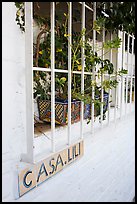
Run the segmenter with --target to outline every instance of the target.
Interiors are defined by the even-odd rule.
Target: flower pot
[[[105,104],[103,106],[103,112],[104,114],[107,110],[109,101],[109,94],[108,93],[104,93],[103,100]]]
[[[56,99],[55,102],[55,123],[57,124],[64,125],[68,124],[68,101],[66,100],[60,99]],[[38,103],[39,115],[40,120],[47,122],[51,122],[51,101],[46,100],[42,100],[38,99]],[[71,123],[78,122],[80,119],[80,113],[81,105],[81,101],[73,100],[71,103]]]
[[[91,116],[91,104],[85,104],[84,107],[84,119],[90,118]]]
[[[91,118],[91,104],[85,104],[84,107],[84,119]],[[104,93],[103,102],[104,100],[103,110],[103,114],[107,111],[108,105],[109,94],[108,93]],[[100,106],[99,108],[95,107],[94,115],[96,116],[100,115]],[[99,99],[99,97],[96,97],[96,99]]]

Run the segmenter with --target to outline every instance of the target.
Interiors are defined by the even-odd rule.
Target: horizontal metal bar
[[[44,71],[51,72],[51,69],[50,68],[38,67],[33,67],[33,71]]]
[[[55,72],[62,73],[68,73],[68,70],[55,69],[54,70]]]
[[[124,75],[123,73],[122,77],[124,78],[128,78],[126,77],[130,78],[133,77],[131,78],[135,78],[135,76],[129,75]],[[117,78],[121,78],[121,76],[117,76]],[[115,75],[114,74],[114,76],[115,76]]]
[[[130,75],[126,76],[129,78],[135,78],[135,75],[134,77]]]
[[[82,74],[82,71],[72,71],[72,73],[77,74]],[[92,73],[90,72],[84,72],[84,75],[92,75]]]
[[[90,72],[84,72],[85,75],[92,75],[92,73]]]
[[[51,72],[51,69],[50,68],[38,67],[33,67],[33,71],[42,71]],[[54,69],[55,72],[60,73],[68,73],[68,70],[56,69]],[[110,74],[104,73],[104,76],[109,76],[113,77],[116,75],[114,74]],[[82,71],[72,71],[72,73],[77,74],[82,74]],[[84,75],[91,75],[94,73],[88,72],[84,72]],[[127,75],[129,76],[123,74],[123,77],[126,77],[124,78],[129,77],[130,79],[131,75]],[[116,76],[120,78],[122,76]],[[132,76],[132,78],[135,78],[135,76]],[[95,75],[97,74],[96,72]]]
[[[44,71],[51,72],[51,69],[50,68],[38,67],[33,67],[33,71]],[[56,69],[54,69],[55,72],[62,73],[68,73],[68,70]],[[72,73],[78,74],[82,74],[82,71],[72,71]],[[92,75],[92,73],[90,72],[84,72],[85,75]]]

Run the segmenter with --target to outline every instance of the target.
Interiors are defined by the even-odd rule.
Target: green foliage
[[[104,74],[103,73],[113,74],[114,70],[114,66],[113,65],[110,61],[109,59],[104,59],[106,60],[101,60],[101,67],[98,71],[98,73]]]
[[[17,9],[16,15],[16,19],[15,19],[21,30],[23,33],[25,30],[25,22],[24,7],[24,2],[15,2],[15,5]]]
[[[69,38],[67,25],[68,21],[68,14],[64,13],[65,19],[60,16],[56,14],[55,33],[55,68],[67,70],[68,66],[68,43],[71,47],[72,55],[72,71],[82,71],[81,56],[81,48],[83,47],[85,50],[85,71],[93,73],[93,68],[100,67],[97,74],[99,78],[106,73],[110,75],[114,74],[114,67],[109,59],[102,59],[102,57],[98,56],[97,52],[94,52],[91,43],[89,42],[88,33],[91,31],[94,29],[100,34],[104,26],[108,29],[112,29],[115,24],[108,25],[108,18],[98,15],[98,19],[94,22],[93,27],[90,31],[87,32],[85,28],[80,32],[72,32],[72,45],[69,41]],[[94,103],[95,107],[96,115],[100,115],[101,99],[101,90],[102,86],[106,92],[110,89],[117,87],[118,83],[117,79],[111,80],[104,80],[102,84],[99,86],[96,81],[91,79],[91,75],[85,75],[84,84],[84,93],[81,93],[81,75],[79,75],[72,73],[72,79],[71,83],[72,87],[72,98],[77,99],[84,102],[84,104],[90,104]],[[34,18],[41,29],[45,26],[45,38],[42,42],[41,40],[37,51],[34,51],[34,65],[35,67],[37,54],[38,54],[38,66],[41,67],[51,68],[51,37],[50,22],[50,18],[44,18],[43,16],[37,15],[34,10]],[[50,92],[51,94],[50,85],[50,74],[43,72],[34,72],[34,97],[40,95],[41,99],[50,99]],[[68,77],[64,77],[64,73],[56,73],[55,77],[56,97],[59,97],[65,100],[68,96]],[[16,19],[17,23],[24,32],[24,2],[15,2],[17,9]],[[119,48],[121,43],[121,38],[116,38],[111,41],[110,40],[104,43],[103,46],[104,49],[110,49]],[[120,75],[128,73],[123,69],[114,75]],[[92,90],[95,86],[95,98],[96,99],[92,100]],[[79,14],[77,14],[73,20],[77,22],[77,17]],[[99,3],[98,5],[102,9],[101,5],[104,3]],[[85,42],[82,41],[83,36],[85,36]],[[115,27],[119,29],[119,25]],[[113,9],[116,7],[114,5]],[[116,11],[112,11],[115,13]],[[105,114],[103,117],[105,118]],[[106,11],[107,13],[107,6]]]
[[[102,84],[103,89],[107,92],[109,89],[116,88],[118,84],[118,82],[115,78],[115,80],[104,80]]]
[[[93,66],[100,66],[100,69],[98,70],[99,78],[103,74],[107,73],[108,75],[114,74],[114,67],[112,63],[111,63],[109,59],[102,59],[102,55],[100,58],[97,53],[98,52],[93,52],[92,46],[89,42],[86,31],[85,29],[80,32],[72,32],[73,40],[71,45],[69,42],[69,36],[66,31],[67,31],[67,23],[68,15],[64,14],[66,21],[62,21],[62,19],[58,16],[56,21],[55,32],[56,30],[55,41],[55,65],[57,69],[67,69],[68,55],[68,44],[70,44],[72,51],[72,71],[82,71],[81,58],[81,47],[85,48],[85,71],[92,73]],[[116,88],[117,84],[118,84],[117,80],[104,80],[102,85],[98,86],[96,82],[91,80],[91,76],[85,75],[85,90],[83,94],[81,92],[81,75],[72,74],[72,98],[77,99],[84,102],[84,104],[90,104],[94,103],[95,105],[96,116],[100,115],[101,99],[101,86],[102,86],[105,91],[108,91],[108,89]],[[49,30],[46,36],[46,40],[40,44],[39,58],[39,62],[38,66],[45,67],[50,67],[50,52],[51,34]],[[68,83],[68,79],[64,77],[64,74],[58,73],[55,78],[56,88],[56,97],[64,99],[68,97],[67,93],[68,91],[67,87]],[[118,48],[122,39],[116,38],[111,41],[106,42],[103,48],[110,49]],[[92,91],[93,85],[95,88],[95,96],[100,98],[98,99],[92,100]],[[85,42],[83,45],[82,38],[85,34]]]
[[[66,92],[65,94],[66,85],[66,81],[67,81],[66,77],[57,78],[59,77],[56,75],[55,81],[56,85],[55,83],[56,89],[57,91],[58,89],[58,94],[59,92],[58,97],[61,98],[66,99],[67,97]]]
[[[121,40],[119,37],[116,38],[112,40],[113,41],[109,40],[103,44],[103,48],[110,49],[115,48],[119,48],[121,44],[122,41]]]
[[[34,71],[33,74],[34,84],[33,82],[34,97],[35,99],[38,95],[40,99],[45,100],[49,100],[51,98],[50,95],[51,90],[50,89],[50,75],[48,73],[44,72],[42,72]]]
[[[120,30],[124,29],[123,30],[130,33],[131,34],[135,34],[135,2],[126,2],[126,1],[124,2],[97,2],[97,16],[100,18],[105,18],[105,28],[112,31]],[[106,11],[104,12],[110,17],[105,17],[102,11]],[[105,5],[105,10],[104,7],[104,3]],[[112,5],[110,4],[112,3]]]
[[[101,32],[105,26],[106,19],[104,18],[106,17],[98,16],[97,16],[97,18],[93,23],[93,30],[97,30],[95,31],[99,34],[101,34]]]
[[[100,31],[104,26],[109,30],[113,31],[120,30],[124,29],[123,30],[130,33],[131,34],[135,34],[135,2],[103,2],[97,2],[97,19],[94,23],[93,29],[95,29],[99,34],[100,32]],[[15,2],[15,6],[16,6],[18,10],[16,11],[21,11],[22,13],[22,15],[16,15],[16,19],[17,23],[20,27],[22,31],[25,31],[24,26],[24,2]],[[45,20],[44,18],[39,16],[36,14],[34,14],[35,19],[37,19],[39,24],[43,23],[44,25]],[[109,17],[103,16],[105,15],[101,12],[104,11]],[[75,15],[75,20],[77,20],[77,19],[78,14],[76,17]],[[59,4],[59,2],[56,2],[56,4]],[[105,11],[104,8],[104,3],[105,5]],[[66,17],[68,17],[67,15],[66,13]],[[112,3],[112,7],[111,4],[111,3]]]
[[[124,69],[120,69],[122,70],[118,71],[118,75],[120,76],[124,74],[127,74],[128,72],[128,70]]]
[[[21,9],[23,5],[24,2],[15,2],[15,6],[19,9]]]
[[[74,92],[73,95],[74,98],[84,102],[84,104],[90,104],[92,100],[90,94],[85,94],[87,95],[82,94],[79,92]]]

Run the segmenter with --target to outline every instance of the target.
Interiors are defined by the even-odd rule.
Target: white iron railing
[[[71,126],[72,128],[71,119],[71,89],[72,73],[81,75],[81,93],[84,93],[84,75],[91,75],[91,78],[94,82],[96,73],[95,66],[93,66],[92,73],[88,72],[85,72],[84,68],[85,66],[85,56],[84,58],[85,51],[83,47],[81,49],[81,54],[82,58],[81,61],[82,67],[82,71],[71,71],[71,60],[72,28],[72,7],[73,3],[69,1],[68,12],[68,70],[55,69],[55,2],[50,2],[51,10],[50,9],[51,27],[51,68],[33,67],[33,2],[25,2],[25,41],[26,47],[25,45],[26,84],[26,127],[27,147],[27,151],[26,156],[22,155],[22,160],[28,162],[33,163],[35,162],[33,145],[34,147],[34,125],[33,112],[34,114],[33,105],[33,71],[51,72],[51,148],[52,152],[56,152],[55,131],[55,72],[68,74],[68,125],[67,146],[72,144]],[[135,85],[135,76],[133,76],[133,68],[134,64],[132,59],[132,68],[131,75],[123,76],[121,78],[121,93],[119,96],[116,88],[115,93],[114,118],[115,124],[117,117],[117,105],[118,101],[117,98],[120,97],[120,120],[123,114],[127,114],[128,93],[128,83],[129,77],[131,81],[130,90],[130,99],[129,103],[132,104],[132,92],[133,94],[132,85],[133,80]],[[82,14],[82,25],[81,30],[85,29],[86,21],[86,9],[89,9],[93,15],[93,23],[96,19],[96,2],[93,2],[93,9],[86,5],[85,2],[78,2],[81,4]],[[80,137],[78,138],[83,139],[84,127],[84,104],[82,101],[81,108]],[[125,32],[123,32],[122,53],[122,58],[121,67],[125,67]],[[94,135],[94,113],[95,108],[94,103],[92,103],[91,114],[91,131]],[[132,37],[132,55],[133,57],[134,40],[134,36],[128,35],[127,61],[127,68],[128,70],[129,50],[129,36]],[[95,54],[96,48],[96,30],[93,30],[93,51]],[[108,106],[107,126],[110,122],[110,113],[111,105],[109,102]],[[103,104],[101,106],[101,127],[103,127]],[[93,84],[92,93],[92,100],[96,99],[95,98],[95,88]],[[101,78],[101,82],[102,84],[105,76],[109,76],[109,79],[114,76],[105,74]],[[111,49],[109,58],[111,63],[113,60],[112,49]],[[105,41],[105,27],[102,34],[103,38],[102,43],[106,42]],[[101,102],[103,103],[103,93],[104,91],[102,87],[101,92]],[[102,46],[102,59],[104,59],[104,50]],[[110,102],[111,96],[111,91],[109,88],[109,100]],[[112,33],[110,33],[110,40],[114,39]],[[84,44],[85,39],[85,36],[81,37]],[[135,86],[134,87],[134,103],[135,101]],[[125,113],[123,112],[124,106],[125,104]],[[126,80],[126,87],[125,86],[124,80]],[[116,65],[116,71],[118,68]],[[125,93],[125,88],[127,89]],[[126,98],[126,100],[123,99]]]

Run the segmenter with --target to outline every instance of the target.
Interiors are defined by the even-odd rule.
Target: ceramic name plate
[[[18,176],[19,186],[19,196],[21,196],[32,189],[36,187],[50,177],[54,175],[58,172],[62,170],[64,168],[69,164],[76,160],[82,156],[84,152],[83,144],[83,140],[79,142],[75,144],[74,144],[67,148],[62,150],[62,151],[56,153],[32,166],[26,168],[20,172]]]

